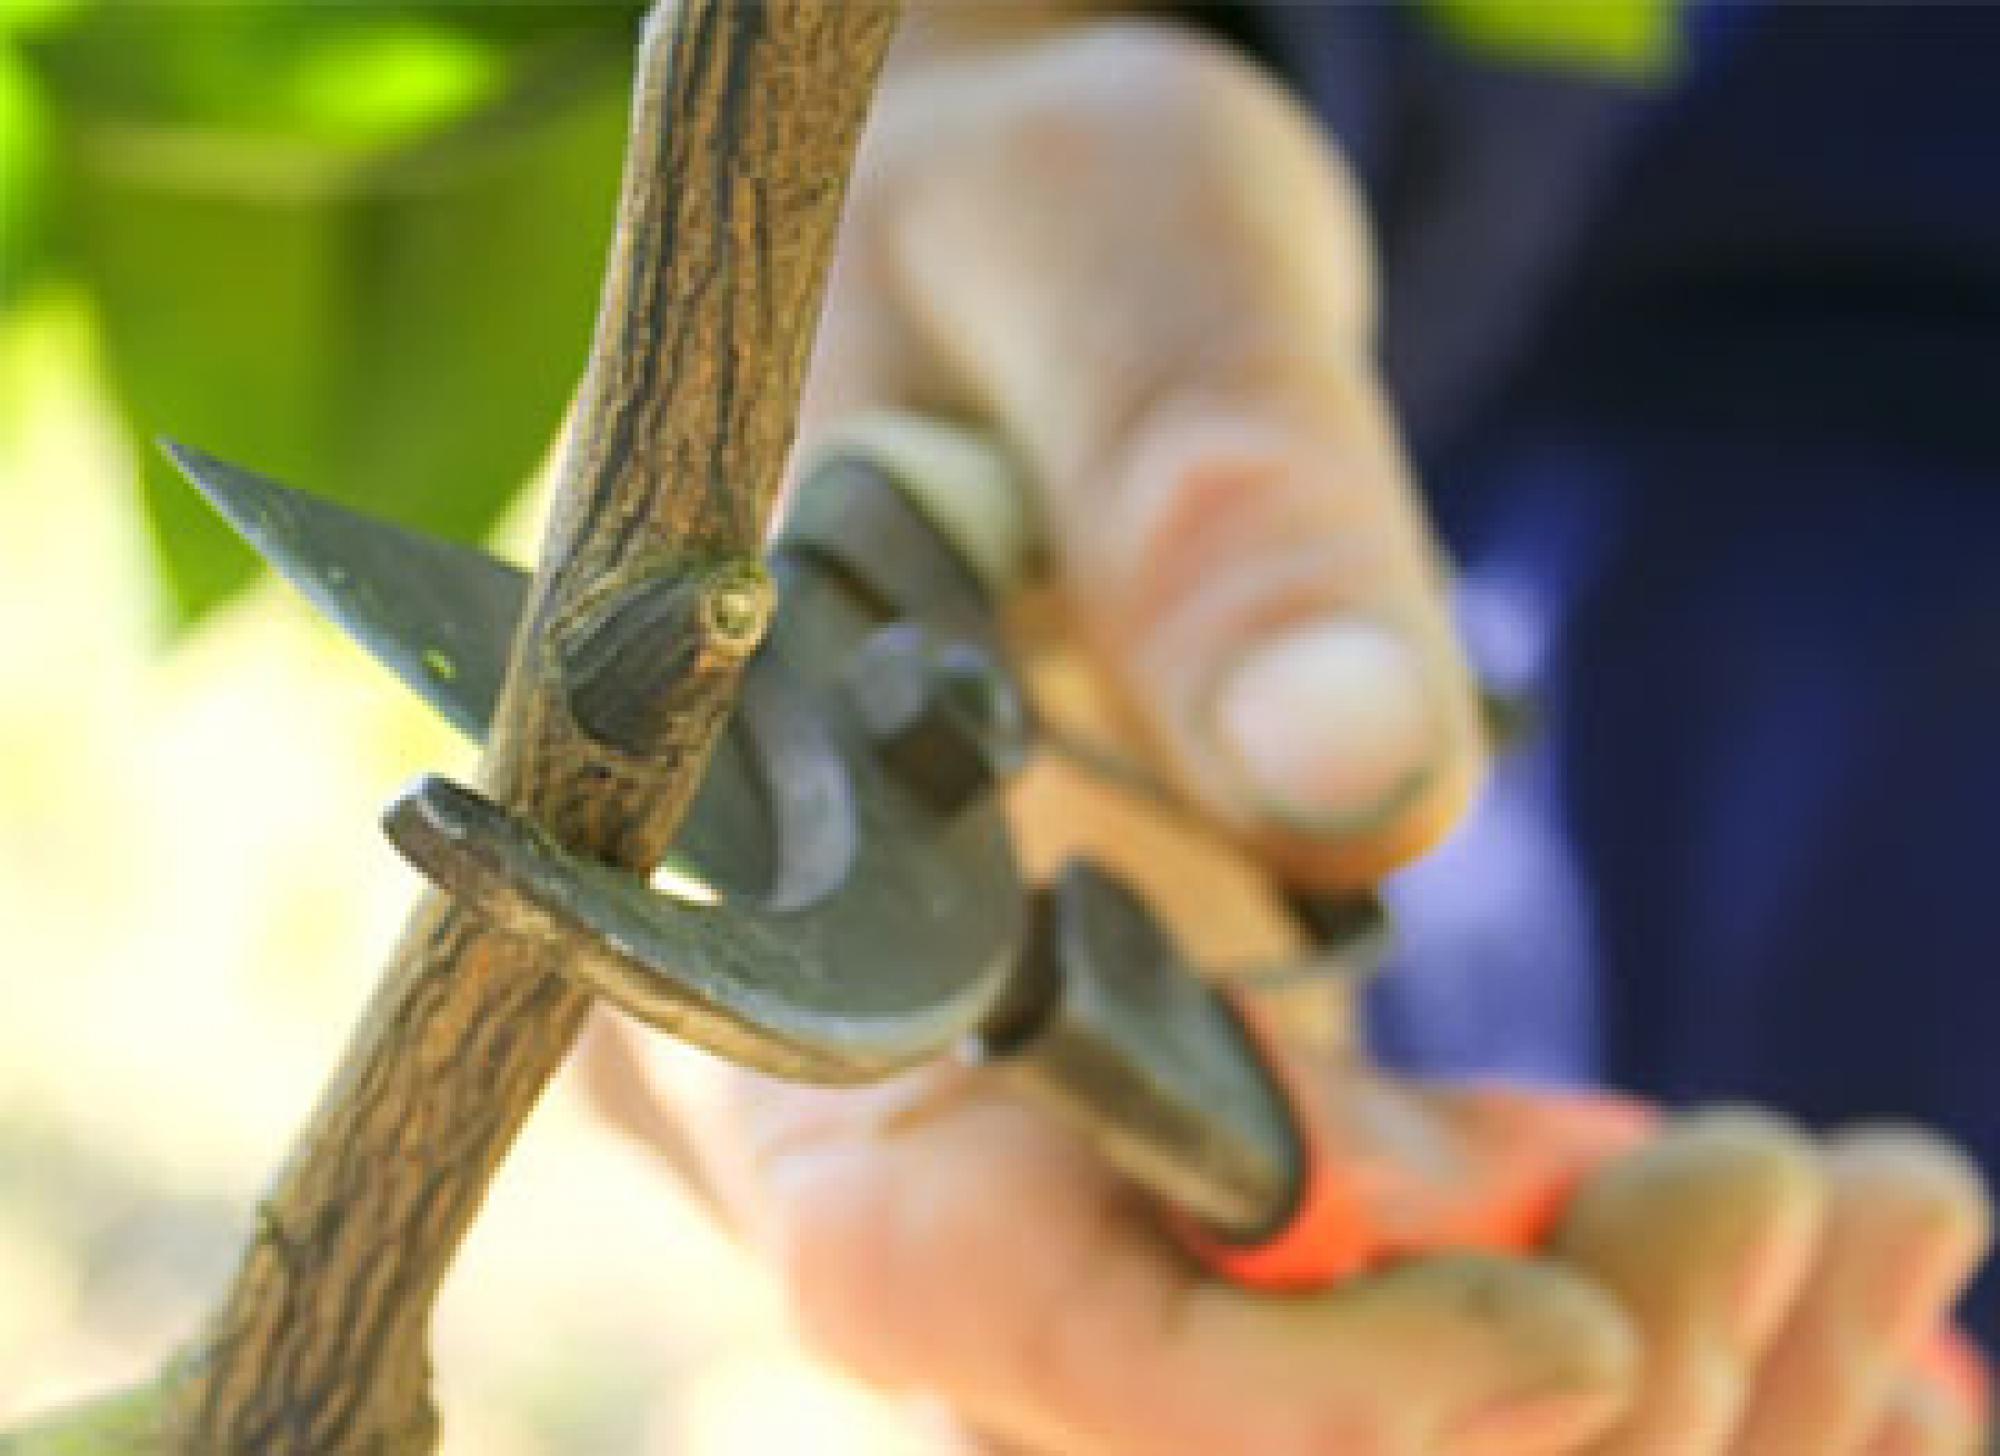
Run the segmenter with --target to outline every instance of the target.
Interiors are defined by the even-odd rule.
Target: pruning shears
[[[1083,1131],[1115,1167],[1166,1204],[1187,1245],[1215,1269],[1254,1288],[1316,1288],[1395,1256],[1447,1247],[1525,1248],[1539,1241],[1583,1167],[1579,1148],[1554,1148],[1510,1166],[1421,1181],[1392,1169],[1352,1166],[1282,1069],[1250,1006],[1198,974],[1136,892],[1098,865],[1077,861],[1044,887],[1027,884],[1014,856],[1000,790],[1046,738],[1007,657],[998,611],[1033,559],[1029,511],[1005,460],[975,434],[902,417],[850,433],[807,473],[769,557],[782,603],[668,863],[649,878],[576,856],[500,805],[441,777],[420,778],[387,809],[384,827],[406,857],[473,912],[560,948],[564,970],[637,1020],[772,1075],[826,1084],[877,1081],[946,1055],[989,1062]],[[477,549],[411,533],[182,446],[168,446],[179,467],[241,535],[316,605],[464,733],[482,739],[492,718],[528,585],[524,572]],[[1316,964],[1353,975],[1378,955],[1385,923],[1378,902],[1300,902]],[[594,704],[569,704],[586,726]]]

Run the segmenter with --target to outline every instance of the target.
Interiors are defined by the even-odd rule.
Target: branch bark
[[[575,850],[634,868],[650,868],[669,846],[733,699],[738,668],[770,605],[759,552],[786,457],[853,154],[897,11],[892,0],[685,0],[657,10],[643,34],[620,215],[595,336],[532,595],[481,772],[482,787]],[[170,1450],[207,1456],[426,1452],[436,1441],[427,1341],[432,1305],[449,1263],[516,1133],[580,1031],[589,1000],[540,953],[431,894],[419,905],[335,1076],[258,1213],[257,1231],[213,1320],[141,1404],[116,1407],[128,1436],[106,1449]],[[646,663],[645,627],[661,632],[657,660],[680,675],[670,692],[638,679],[620,702],[618,676]],[[672,630],[692,622],[708,634],[692,651]]]

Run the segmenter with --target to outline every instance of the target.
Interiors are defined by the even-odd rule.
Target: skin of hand
[[[1309,118],[1247,64],[1193,36],[1143,22],[1093,19],[932,45],[891,70],[856,177],[808,402],[806,433],[868,407],[930,409],[991,425],[1035,479],[1075,650],[1112,689],[1104,719],[1236,840],[1234,857],[1152,824],[1054,766],[1031,772],[1015,808],[1031,866],[1084,847],[1135,877],[1206,960],[1268,953],[1284,936],[1239,851],[1326,885],[1367,880],[1435,842],[1466,807],[1482,775],[1476,714],[1447,620],[1439,569],[1370,359],[1372,289],[1365,221],[1354,187]],[[1677,1119],[1588,1178],[1541,1257],[1450,1255],[1416,1259],[1309,1297],[1259,1297],[1206,1275],[1088,1150],[985,1074],[946,1069],[858,1092],[791,1087],[732,1072],[726,1103],[683,1116],[711,1191],[789,1285],[807,1335],[829,1356],[874,1383],[940,1393],[1004,1449],[1095,1456],[1537,1456],[1568,1451],[1618,1456],[1915,1456],[1972,1451],[1977,1418],[1916,1359],[1985,1250],[1989,1212],[1977,1177],[1958,1153],[1919,1131],[1875,1130],[1818,1141],[1764,1114],[1730,1110]],[[1449,1160],[1483,1135],[1467,1092],[1399,1084],[1364,1067],[1336,1010],[1298,1049],[1353,1143],[1340,1154],[1396,1169]]]

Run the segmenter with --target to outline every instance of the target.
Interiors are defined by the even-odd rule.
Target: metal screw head
[[[1026,756],[1030,729],[1020,692],[1005,669],[983,648],[964,642],[938,642],[919,625],[902,621],[877,630],[859,648],[846,678],[849,697],[883,761],[899,780],[940,813],[953,814],[983,799],[1020,767]]]

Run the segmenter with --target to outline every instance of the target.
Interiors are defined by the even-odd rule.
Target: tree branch
[[[891,0],[688,0],[656,11],[642,41],[623,196],[591,359],[565,454],[543,555],[480,776],[484,789],[576,851],[646,869],[666,851],[733,700],[738,669],[770,606],[757,558],[785,462],[853,152],[897,12]],[[214,1456],[428,1451],[435,1439],[427,1345],[431,1308],[446,1270],[516,1132],[578,1035],[589,1000],[538,952],[431,894],[419,906],[336,1074],[259,1212],[258,1231],[211,1323],[157,1387],[157,1405],[134,1447]],[[681,673],[668,690],[642,676],[648,666]]]

